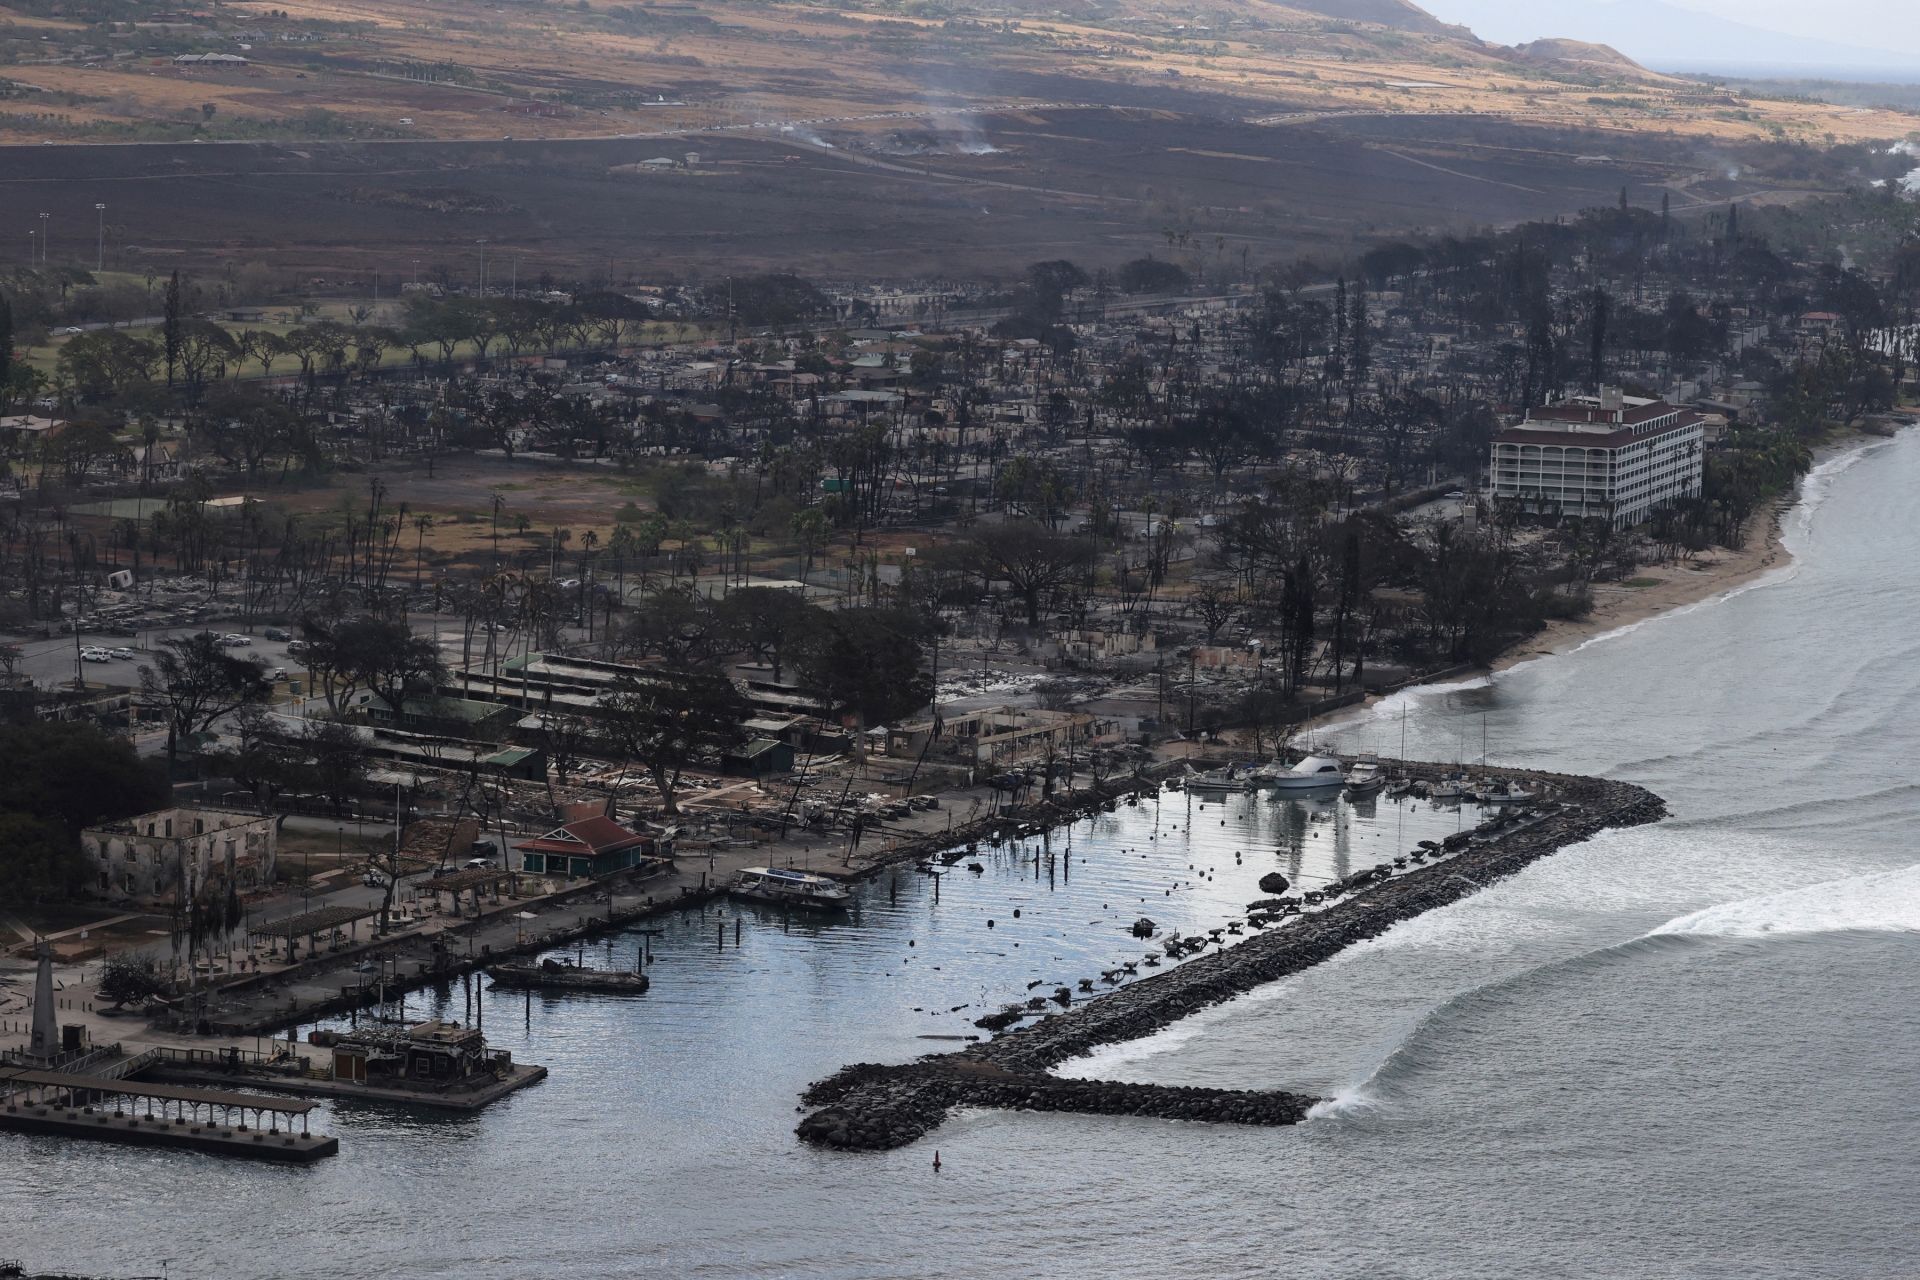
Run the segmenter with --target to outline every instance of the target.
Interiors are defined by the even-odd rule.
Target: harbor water
[[[1155,948],[1128,933],[1140,915],[1188,934],[1226,926],[1276,869],[1309,888],[1477,820],[1472,807],[1165,794],[1050,834],[977,850],[934,878],[908,868],[865,885],[845,920],[786,918],[775,909],[711,907],[660,921],[646,997],[480,995],[489,1040],[552,1069],[551,1079],[473,1117],[338,1105],[317,1122],[342,1140],[340,1157],[311,1168],[264,1168],[184,1153],[0,1135],[8,1255],[45,1269],[182,1276],[1100,1276],[1881,1276],[1910,1270],[1920,1190],[1920,862],[1911,839],[1920,811],[1920,639],[1911,622],[1920,592],[1920,435],[1910,433],[1822,464],[1786,523],[1793,563],[1732,593],[1480,681],[1402,693],[1336,727],[1340,746],[1429,759],[1495,762],[1621,778],[1665,796],[1674,817],[1656,826],[1603,833],[1453,906],[1407,922],[1313,970],[1062,1069],[1074,1074],[1165,1083],[1310,1091],[1328,1099],[1298,1128],[1267,1129],[1061,1114],[964,1111],[919,1145],[857,1157],[803,1148],[792,1135],[801,1088],[842,1065],[956,1048],[980,1014],[1134,962]],[[589,963],[629,967],[643,939],[628,933],[585,948]],[[457,985],[415,1007],[465,1019],[468,993]]]

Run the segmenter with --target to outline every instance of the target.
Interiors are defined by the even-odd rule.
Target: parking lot
[[[140,632],[133,638],[82,634],[79,652],[94,649],[133,656],[109,656],[106,661],[80,661],[73,636],[52,639],[16,641],[24,654],[17,670],[31,677],[37,685],[69,684],[74,680],[77,666],[85,682],[113,685],[139,686],[139,667],[151,665],[153,651],[167,638],[192,635],[207,629],[218,635],[244,635],[249,644],[232,646],[227,650],[237,656],[258,655],[270,673],[279,668],[298,674],[301,665],[287,653],[287,641],[269,641],[257,630],[251,635],[215,627],[187,626]]]

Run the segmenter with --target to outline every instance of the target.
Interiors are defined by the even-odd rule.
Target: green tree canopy
[[[141,761],[128,741],[109,737],[87,724],[26,722],[0,725],[0,902],[24,903],[72,891],[84,869],[79,852],[79,832],[85,827],[164,807],[170,793],[163,775]]]
[[[600,716],[602,732],[625,756],[648,771],[660,793],[666,814],[678,813],[676,799],[681,774],[687,767],[746,739],[741,723],[749,713],[748,705],[728,677],[715,671],[665,668],[638,677],[622,676],[603,700]]]
[[[886,724],[916,711],[933,700],[934,677],[924,667],[920,637],[926,625],[919,615],[900,610],[861,609],[819,611],[816,624],[794,655],[794,666],[804,685],[826,700],[835,712],[859,714],[868,724]]]

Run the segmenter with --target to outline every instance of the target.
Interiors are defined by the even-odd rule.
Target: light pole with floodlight
[[[96,273],[103,271],[104,255],[104,212],[107,207],[105,203],[96,203],[95,207],[99,217],[98,231]]]

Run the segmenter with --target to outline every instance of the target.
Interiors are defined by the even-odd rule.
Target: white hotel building
[[[1578,396],[1531,410],[1524,421],[1496,435],[1491,453],[1490,492],[1495,499],[1520,500],[1525,511],[1583,517],[1610,516],[1616,530],[1642,523],[1654,510],[1700,493],[1703,467],[1704,418],[1661,401],[1624,396],[1618,388],[1603,388],[1599,396]]]

